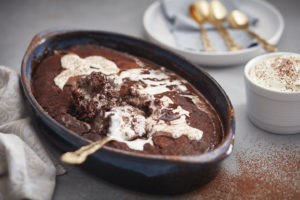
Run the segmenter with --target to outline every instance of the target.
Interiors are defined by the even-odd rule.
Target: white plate
[[[195,63],[205,66],[221,67],[241,64],[260,54],[265,53],[261,46],[256,46],[238,51],[234,52],[225,51],[209,52],[198,52],[184,49],[177,47],[173,36],[167,26],[167,21],[163,15],[160,1],[156,1],[148,7],[144,15],[143,22],[144,28],[150,41],[169,49],[185,57]],[[282,34],[284,27],[284,23],[283,18],[279,11],[273,5],[261,0],[239,0],[240,8],[256,17],[259,20],[256,26],[252,30],[257,33],[270,42],[274,44],[277,44]]]

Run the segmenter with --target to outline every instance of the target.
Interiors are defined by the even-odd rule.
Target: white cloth
[[[61,171],[58,172],[53,161],[52,161],[43,147],[33,127],[29,117],[26,115],[23,96],[22,96],[19,83],[19,77],[16,72],[6,67],[0,66],[0,200],[30,199],[43,200],[51,199],[54,191],[56,174],[58,173],[63,173],[62,168],[57,168]]]

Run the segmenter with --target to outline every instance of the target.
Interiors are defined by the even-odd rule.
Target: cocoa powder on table
[[[300,145],[282,146],[271,145],[267,148],[263,148],[258,145],[246,150],[248,151],[234,152],[230,160],[237,163],[235,167],[231,167],[231,169],[223,165],[218,175],[209,183],[190,194],[188,199],[300,199]],[[264,152],[262,153],[258,148],[262,148]]]

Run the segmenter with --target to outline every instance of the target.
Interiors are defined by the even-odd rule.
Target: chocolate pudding
[[[105,145],[128,151],[136,151],[151,154],[176,155],[191,155],[204,153],[212,150],[220,143],[224,136],[223,128],[218,114],[204,97],[189,83],[179,76],[163,67],[144,59],[132,55],[96,45],[81,45],[62,50],[56,50],[47,54],[34,68],[32,76],[32,90],[36,99],[46,112],[62,125],[88,140],[95,141],[107,136],[115,139]]]

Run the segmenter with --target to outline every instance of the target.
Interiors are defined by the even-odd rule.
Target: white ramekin
[[[268,58],[281,55],[293,55],[299,57],[300,55],[295,53],[283,52],[279,52],[275,53],[265,54],[254,58],[247,63],[244,70],[245,85],[246,89],[247,103],[247,111],[249,119],[257,126],[267,131],[280,134],[291,134],[300,133],[300,92],[281,92],[268,89],[258,85],[250,79],[249,74],[249,70],[257,64]]]

